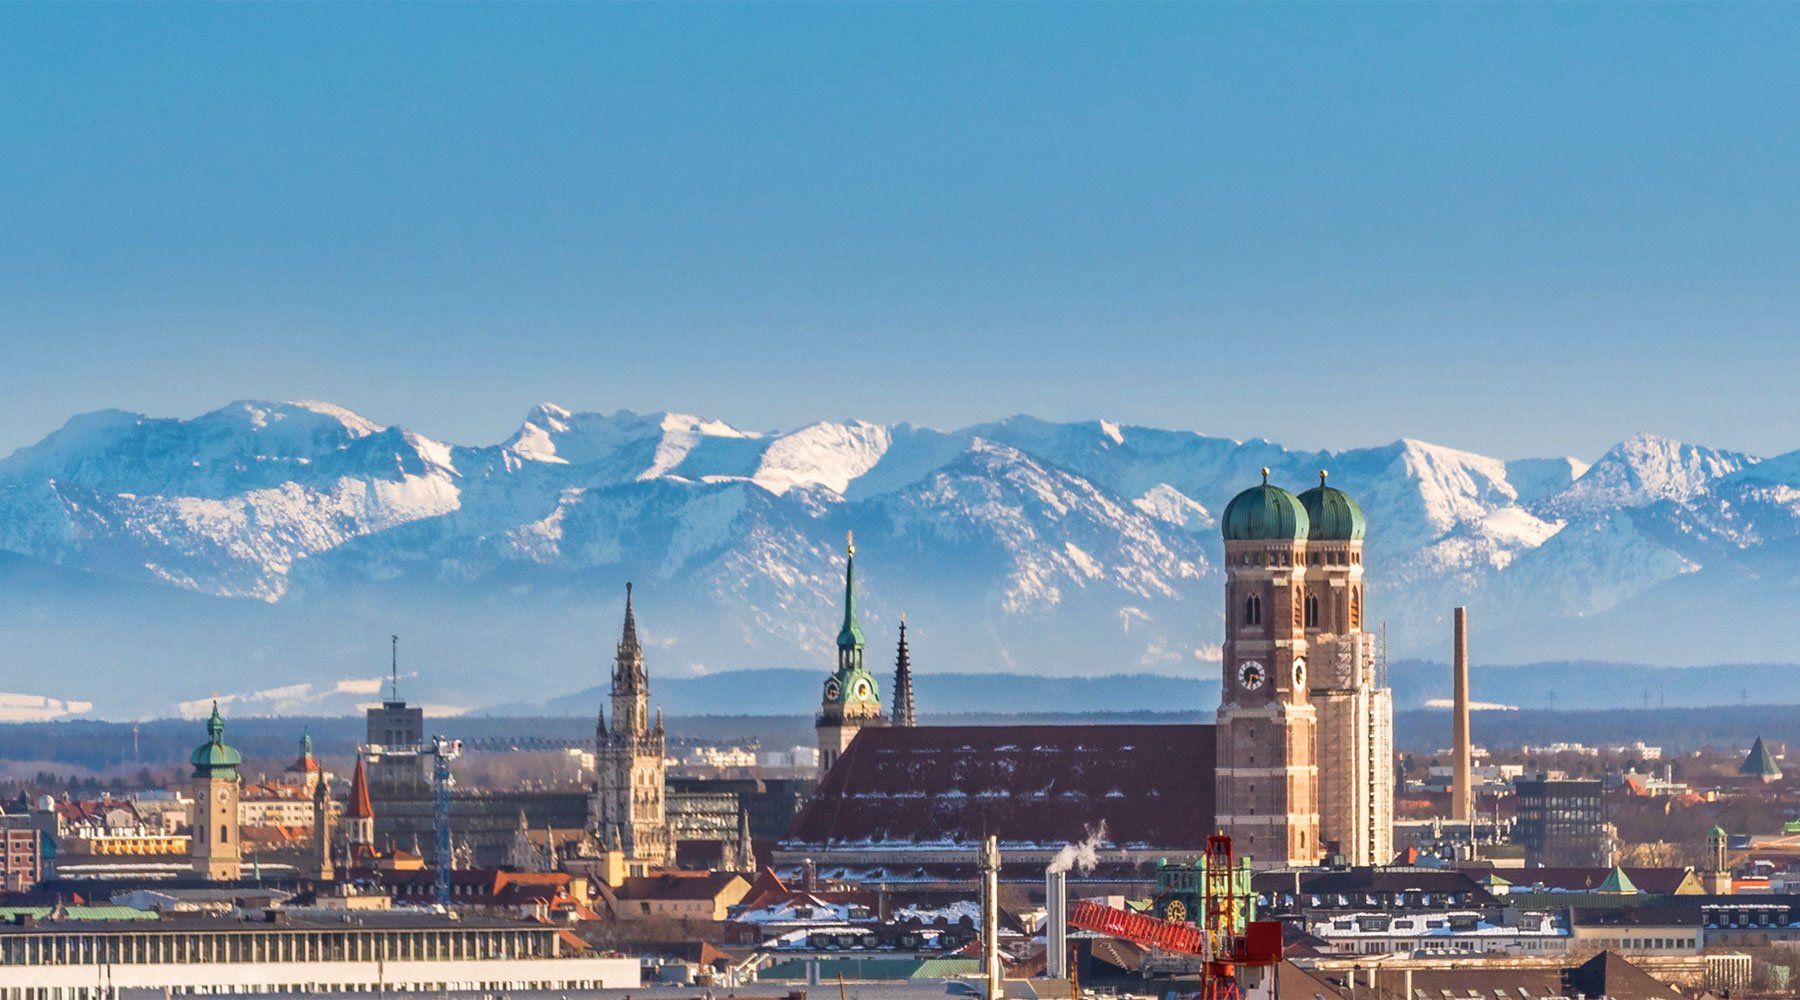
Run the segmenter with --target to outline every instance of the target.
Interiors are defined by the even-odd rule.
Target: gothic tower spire
[[[837,641],[839,670],[857,669],[862,666],[865,641],[864,636],[856,620],[855,605],[854,566],[855,547],[853,533],[847,533],[847,562],[846,567],[844,613],[843,623]]]
[[[649,731],[648,704],[648,681],[643,652],[638,635],[632,600],[632,584],[626,583],[627,600],[621,638],[617,645],[611,690],[613,730],[615,734],[630,737],[642,736]]]
[[[895,701],[893,720],[894,726],[911,727],[916,726],[913,697],[913,689],[904,615],[902,615],[899,630],[894,693]]]

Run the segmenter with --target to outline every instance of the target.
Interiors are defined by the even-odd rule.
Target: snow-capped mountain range
[[[917,669],[1044,674],[1211,673],[1223,631],[1217,512],[1267,465],[1273,482],[1304,490],[1323,468],[1367,510],[1370,618],[1388,621],[1393,656],[1443,656],[1452,605],[1472,606],[1477,657],[1493,662],[1589,658],[1665,664],[1793,660],[1785,640],[1800,553],[1800,452],[1765,459],[1640,435],[1598,457],[1502,460],[1414,440],[1329,454],[1109,422],[1053,423],[1024,416],[952,431],[851,421],[765,434],[683,414],[579,413],[544,403],[502,444],[457,447],[326,404],[239,402],[188,421],[109,411],[81,416],[0,462],[0,585],[0,689],[94,704],[100,714],[162,714],[221,694],[251,711],[339,711],[368,698],[386,668],[387,632],[404,632],[412,697],[446,709],[548,698],[595,684],[610,653],[624,581],[636,580],[655,673],[828,663],[841,598],[844,533],[857,532],[864,623],[876,665],[890,658],[895,623],[907,611]]]

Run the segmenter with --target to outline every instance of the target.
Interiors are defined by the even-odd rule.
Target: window
[[[229,837],[228,826],[224,824],[221,824],[219,836],[219,843],[223,844],[229,842]]]
[[[1304,611],[1304,625],[1308,628],[1319,628],[1319,602],[1316,595],[1309,595],[1305,598]]]
[[[1362,616],[1359,589],[1352,589],[1350,596],[1350,628],[1353,630],[1362,628]]]
[[[1262,624],[1262,605],[1259,595],[1250,595],[1245,601],[1244,622],[1245,626],[1258,626]]]

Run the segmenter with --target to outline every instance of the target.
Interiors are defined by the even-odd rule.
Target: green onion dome
[[[1309,522],[1306,509],[1292,493],[1267,483],[1268,469],[1264,467],[1262,484],[1246,490],[1234,497],[1226,507],[1221,523],[1225,541],[1289,540],[1296,541],[1308,538]]]
[[[1319,485],[1300,494],[1298,498],[1305,508],[1310,526],[1308,538],[1315,541],[1362,541],[1366,531],[1366,519],[1358,504],[1346,493],[1326,485],[1326,472],[1321,469]]]
[[[209,740],[195,749],[189,757],[194,769],[193,776],[199,778],[237,779],[238,775],[237,769],[241,762],[241,754],[223,742],[223,721],[215,701],[207,727]]]

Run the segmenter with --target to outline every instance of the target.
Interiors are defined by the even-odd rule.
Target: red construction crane
[[[1199,1000],[1242,1000],[1237,981],[1237,966],[1271,967],[1281,961],[1283,931],[1278,921],[1249,921],[1239,931],[1236,896],[1233,887],[1234,857],[1230,838],[1221,834],[1208,837],[1205,868],[1203,924],[1198,928],[1187,922],[1164,919],[1084,901],[1075,902],[1068,916],[1069,925],[1171,953],[1194,955],[1202,958],[1202,985]]]

